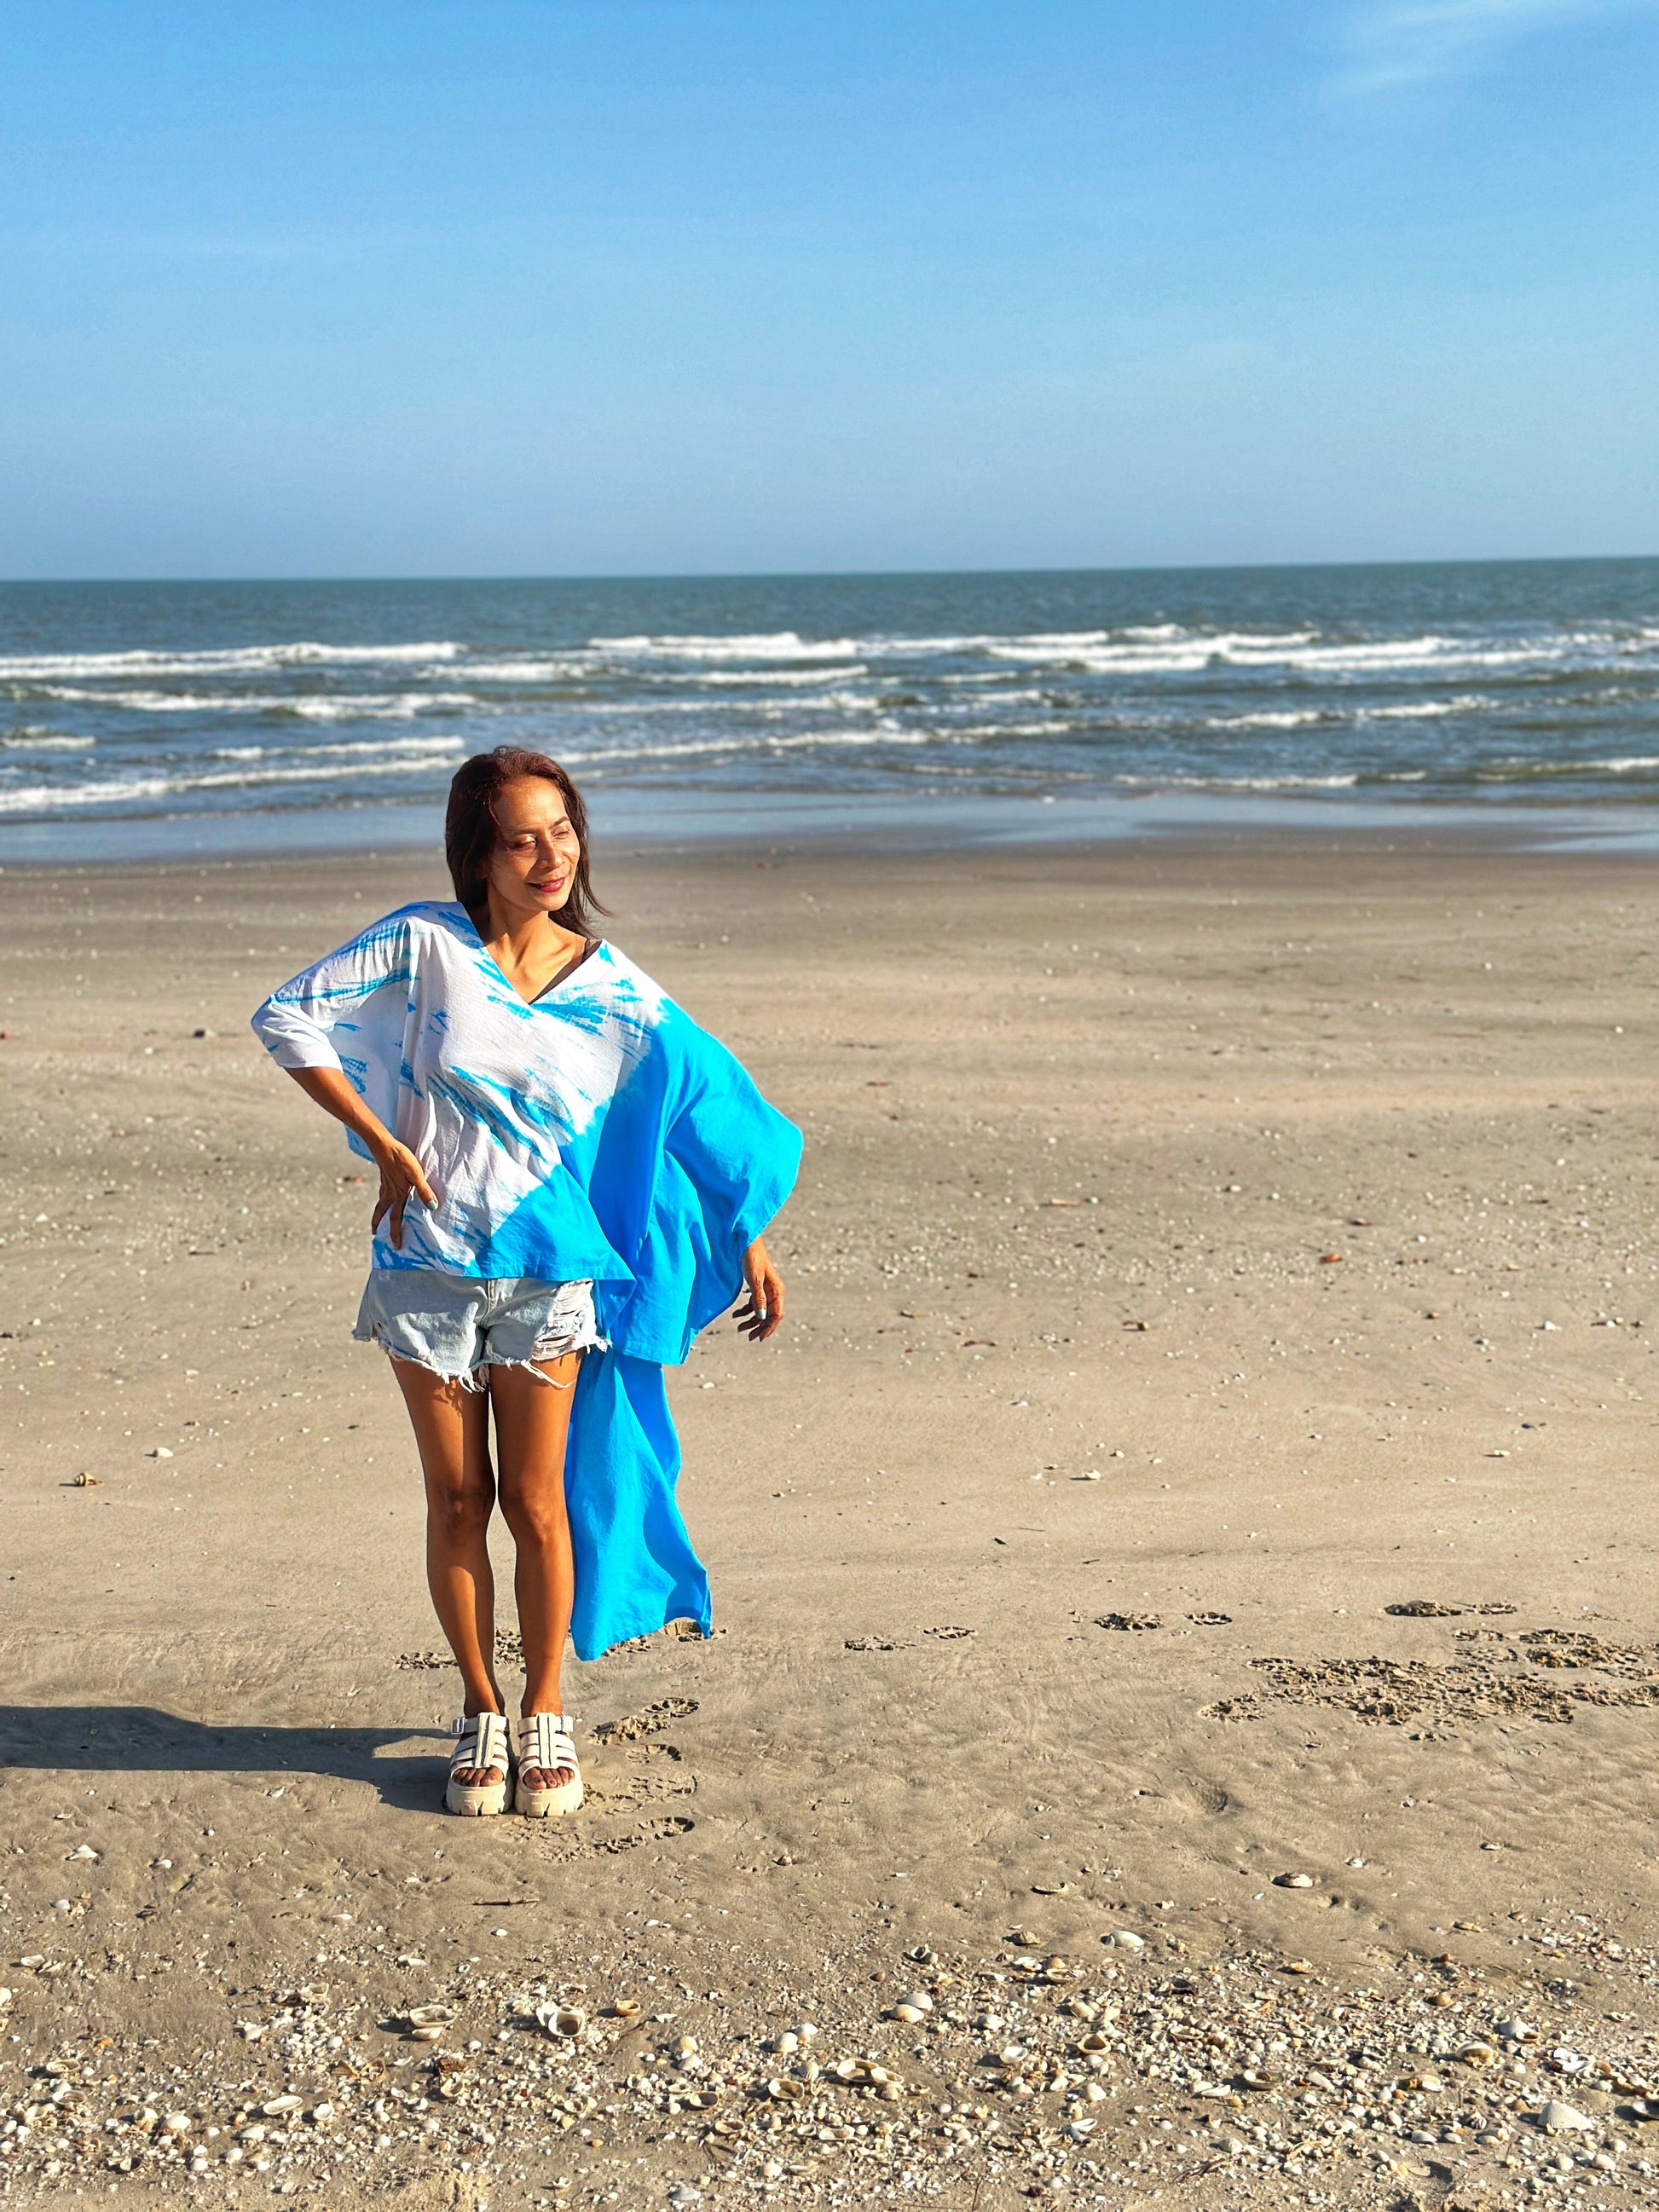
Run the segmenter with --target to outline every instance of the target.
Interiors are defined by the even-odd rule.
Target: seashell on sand
[[[1545,2104],[1538,2116],[1545,2133],[1559,2134],[1583,2131],[1594,2131],[1598,2124],[1579,2110],[1560,2100],[1552,2100]]]

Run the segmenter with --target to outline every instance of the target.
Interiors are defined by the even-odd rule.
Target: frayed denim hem
[[[509,1368],[530,1373],[537,1380],[556,1390],[573,1389],[576,1377],[566,1381],[544,1373],[538,1360],[550,1361],[592,1351],[609,1351],[609,1340],[597,1337],[575,1345],[562,1345],[545,1350],[537,1347],[529,1358],[520,1360],[486,1358],[470,1369],[450,1371],[429,1361],[419,1359],[386,1341],[376,1328],[359,1340],[376,1343],[389,1358],[417,1366],[438,1377],[447,1387],[456,1387],[473,1395],[486,1392],[490,1368]]]
[[[449,1277],[435,1271],[375,1271],[368,1280],[352,1334],[360,1341],[378,1342],[390,1353],[475,1394],[485,1389],[489,1365],[516,1366],[529,1370],[556,1388],[568,1388],[540,1368],[589,1349],[608,1349],[595,1312],[592,1284],[580,1279],[558,1284]]]

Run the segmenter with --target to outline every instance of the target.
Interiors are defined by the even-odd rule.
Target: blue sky
[[[276,8],[102,0],[0,2],[0,575],[577,574],[1117,565],[1659,552],[1659,0],[286,0]]]

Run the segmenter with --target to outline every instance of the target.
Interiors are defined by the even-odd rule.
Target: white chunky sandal
[[[533,1819],[573,1813],[583,1802],[584,1788],[570,1731],[571,1723],[567,1716],[542,1713],[523,1717],[518,1724],[518,1775],[514,1801],[516,1812]],[[571,1779],[551,1786],[532,1787],[525,1781],[526,1770],[550,1773],[561,1769],[568,1771]]]
[[[487,1711],[457,1718],[453,1726],[459,1745],[452,1758],[446,1794],[447,1810],[457,1815],[477,1817],[501,1814],[506,1812],[510,1764],[509,1741],[506,1716]],[[462,1782],[456,1778],[468,1771],[499,1771],[501,1778],[481,1784]]]

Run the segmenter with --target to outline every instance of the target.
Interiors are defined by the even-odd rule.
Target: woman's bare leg
[[[483,1392],[470,1391],[416,1364],[393,1357],[391,1362],[408,1408],[422,1462],[427,1500],[427,1574],[434,1609],[463,1677],[465,1714],[505,1710],[494,1671],[494,1585],[486,1537],[496,1493],[489,1452],[488,1400]],[[483,1785],[492,1770],[466,1770],[457,1778],[467,1785]]]
[[[526,1686],[522,1713],[562,1712],[559,1680],[574,1600],[574,1566],[564,1488],[565,1456],[574,1390],[581,1354],[538,1364],[540,1376],[500,1364],[489,1369],[489,1391],[495,1415],[501,1510],[516,1543],[515,1592],[525,1657]],[[528,1787],[539,1790],[571,1778],[563,1768],[550,1773],[521,1769]]]

